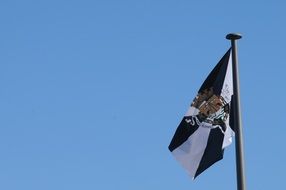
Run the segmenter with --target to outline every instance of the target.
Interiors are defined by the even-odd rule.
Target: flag
[[[168,148],[176,159],[188,172],[194,179],[205,170],[215,163],[223,158],[224,148],[231,144],[234,133],[232,122],[232,107],[233,85],[232,68],[231,49],[229,49],[208,76],[200,88],[197,95],[192,102],[187,112],[180,123],[174,135]]]

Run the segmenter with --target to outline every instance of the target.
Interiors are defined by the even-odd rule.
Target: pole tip
[[[238,33],[230,33],[226,35],[226,39],[231,40],[237,40],[242,38],[242,35]]]

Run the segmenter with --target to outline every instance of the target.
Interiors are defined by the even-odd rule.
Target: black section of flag
[[[194,126],[190,126],[190,124],[185,121],[186,117],[184,117],[178,127],[173,138],[172,139],[171,143],[170,143],[169,147],[168,147],[171,152],[178,147],[184,143],[189,137],[190,136],[197,130],[199,126],[197,124]]]
[[[222,86],[224,81],[226,70],[227,70],[228,60],[230,53],[231,49],[230,48],[211,72],[206,79],[199,90],[200,93],[206,89],[208,89],[213,88],[214,92],[214,94],[219,95],[221,92]]]
[[[222,133],[220,128],[214,128],[216,129],[212,129],[209,135],[208,142],[202,158],[196,173],[194,177],[196,177],[216,162],[222,159],[223,157],[223,152],[222,145],[224,137],[223,133]]]

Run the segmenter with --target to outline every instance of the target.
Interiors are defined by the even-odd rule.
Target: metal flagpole
[[[243,138],[242,128],[240,104],[240,96],[239,79],[238,64],[237,53],[236,40],[240,39],[242,36],[239,34],[235,33],[231,33],[226,36],[226,39],[231,40],[232,54],[233,79],[234,93],[234,124],[235,136],[236,158],[236,162],[237,184],[237,190],[246,190],[245,174],[244,159]]]

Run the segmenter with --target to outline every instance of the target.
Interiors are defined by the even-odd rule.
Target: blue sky
[[[245,154],[247,182],[248,189],[281,189],[284,185],[284,179],[286,167],[285,138],[286,129],[283,121],[285,110],[285,42],[286,24],[285,1],[189,1],[183,0],[145,1],[117,1],[113,0],[81,1],[21,1],[0,1],[0,116],[0,189],[11,190],[75,190],[82,189],[86,190],[103,189],[107,190],[186,189],[204,190],[209,189],[236,189],[234,143],[225,152],[225,158],[213,166],[193,181],[174,159],[169,152],[167,147],[177,126],[204,79],[231,44],[224,38],[228,32],[241,32],[243,37],[238,43],[238,52],[240,67],[242,112],[245,142]]]

